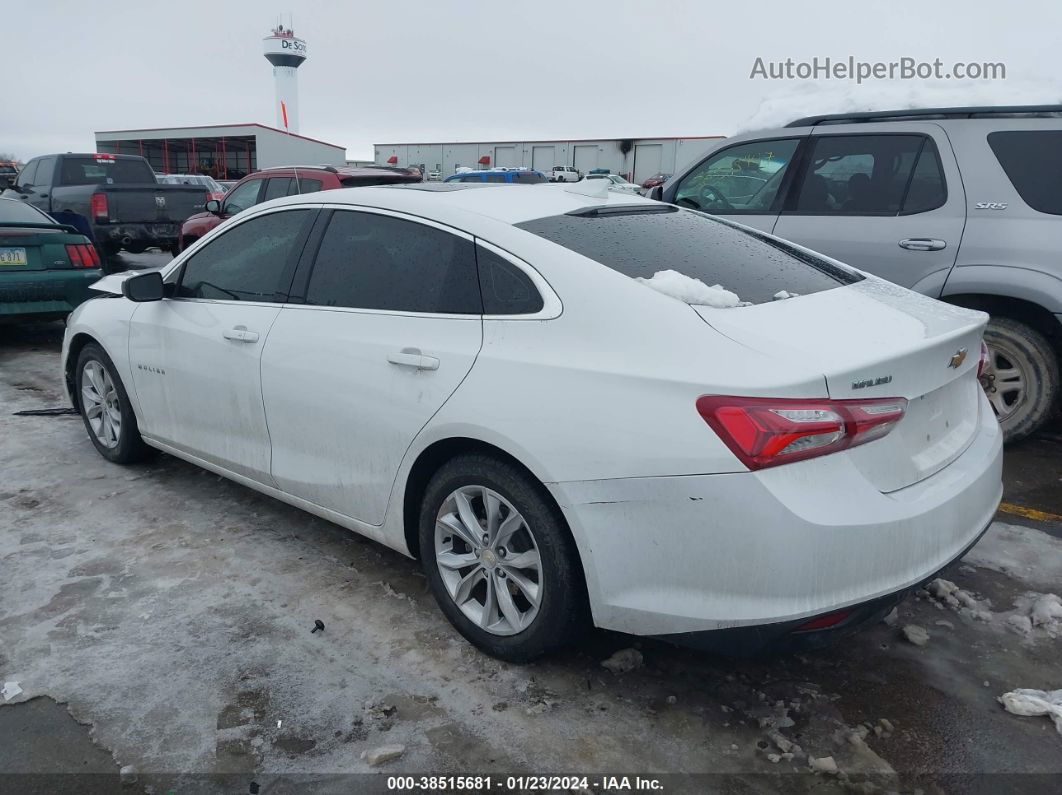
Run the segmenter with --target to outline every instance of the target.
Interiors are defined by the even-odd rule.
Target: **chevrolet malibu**
[[[874,619],[977,542],[1001,497],[1001,435],[978,380],[986,315],[937,302],[763,233],[693,211],[605,190],[603,185],[478,186],[426,183],[408,186],[358,188],[282,198],[252,208],[203,238],[159,271],[109,275],[69,319],[62,352],[66,383],[97,451],[114,464],[131,463],[157,448],[420,559],[441,611],[469,641],[492,655],[520,662],[555,649],[591,625],[709,648],[781,648],[835,638]]]

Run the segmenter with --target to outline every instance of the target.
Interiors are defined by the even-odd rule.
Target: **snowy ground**
[[[685,774],[664,779],[668,792],[874,790],[1057,791],[1062,774],[1062,737],[1049,718],[1009,715],[996,699],[1017,688],[1062,689],[1062,627],[1041,595],[1062,592],[1062,444],[1045,437],[1008,453],[1006,499],[1047,522],[1005,515],[976,549],[928,592],[901,605],[897,616],[832,649],[769,661],[735,661],[609,633],[594,633],[569,652],[530,667],[503,664],[476,652],[454,633],[433,604],[416,563],[336,527],[167,456],[129,469],[107,464],[93,451],[78,417],[15,417],[13,411],[64,405],[57,371],[61,326],[0,330],[0,683],[17,682],[22,691],[0,705],[0,791],[31,779],[5,779],[3,773],[134,769],[137,789],[247,792],[252,780],[265,792],[384,790],[392,773],[495,773]],[[638,647],[645,664],[619,675],[600,665],[616,650]],[[371,769],[361,753],[394,743],[405,747],[402,757]],[[43,791],[85,791],[69,776],[51,780]],[[318,618],[326,631],[310,634]]]

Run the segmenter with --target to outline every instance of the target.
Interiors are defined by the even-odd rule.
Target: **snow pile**
[[[778,93],[763,100],[758,110],[735,131],[742,132],[782,126],[799,118],[811,115],[954,106],[1057,104],[1062,98],[1062,88],[1054,81],[1021,81],[1008,79],[997,81],[931,81],[876,81],[862,84],[834,83],[827,81],[809,81],[794,85],[790,83]]]
[[[1052,637],[1062,634],[1062,599],[1054,593],[1045,594],[1029,592],[1015,600],[1016,611],[1007,617],[1006,622],[1008,627],[1026,636],[1035,629],[1040,629]]]
[[[971,593],[960,588],[955,583],[941,578],[937,578],[928,584],[923,593],[928,598],[940,609],[950,607],[966,617],[987,622],[992,620],[992,612],[987,609],[985,604],[977,600]]]
[[[1058,572],[1062,570],[1062,540],[1037,529],[998,522],[993,523],[988,532],[964,558],[964,562],[975,566],[1000,572],[1029,585],[1031,590],[1053,591],[1058,581]]]
[[[1033,626],[1048,626],[1057,625],[1062,619],[1062,600],[1057,594],[1042,594],[1037,597],[1030,608],[1030,618]]]
[[[1062,690],[1044,691],[1031,689],[1017,689],[1001,695],[998,699],[1007,712],[1021,716],[1035,716],[1046,715],[1051,717],[1059,733],[1062,734]]]
[[[709,306],[715,308],[731,308],[749,304],[740,300],[739,296],[717,284],[712,286],[671,269],[657,272],[649,279],[635,277],[636,281],[663,294],[688,304]]]
[[[783,300],[791,298],[799,297],[798,293],[791,292],[784,290],[782,290],[773,295],[773,300]]]

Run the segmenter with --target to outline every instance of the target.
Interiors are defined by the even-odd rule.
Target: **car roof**
[[[544,183],[527,185],[458,183],[417,183],[413,184],[347,188],[320,193],[286,197],[258,206],[272,206],[321,203],[358,205],[409,213],[445,221],[472,214],[512,225],[540,218],[593,208],[650,205],[662,206],[657,202],[642,197],[605,190],[595,191],[590,195],[572,190],[577,184]]]
[[[920,108],[828,114],[800,118],[785,124],[786,128],[806,127],[827,124],[859,123],[895,121],[991,118],[1056,118],[1062,115],[1062,105],[1026,105],[1024,106],[968,106]]]

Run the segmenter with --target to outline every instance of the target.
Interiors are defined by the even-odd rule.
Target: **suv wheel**
[[[1038,429],[1048,418],[1052,412],[1058,396],[1060,380],[1058,361],[1053,347],[1042,334],[1025,324],[1005,317],[992,317],[983,336],[989,349],[989,361],[981,378],[982,384],[1000,422],[1005,442],[1014,442],[1025,438]]]
[[[444,614],[465,638],[490,655],[514,662],[526,662],[566,644],[584,624],[585,600],[581,574],[573,542],[556,509],[543,494],[543,487],[509,462],[483,455],[464,455],[447,462],[434,476],[427,487],[420,514],[420,549],[424,569],[436,600]]]

